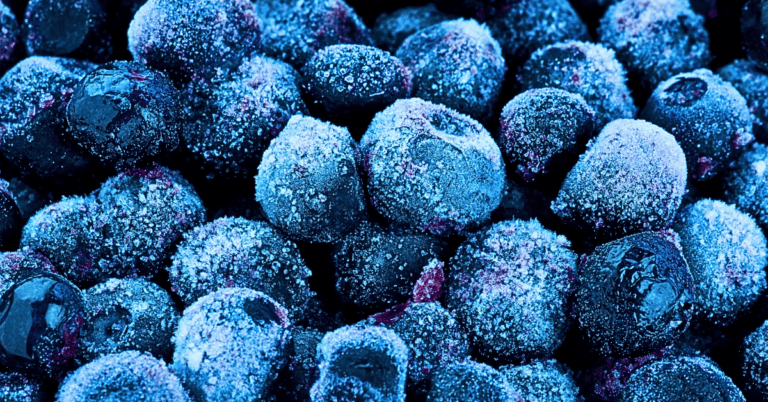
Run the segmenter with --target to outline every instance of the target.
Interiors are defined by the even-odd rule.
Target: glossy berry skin
[[[141,160],[174,150],[178,146],[182,125],[182,112],[181,95],[165,75],[148,68],[141,63],[117,61],[102,65],[84,77],[75,89],[67,106],[67,121],[72,129],[73,137],[79,144],[104,163],[117,166],[133,165]]]
[[[743,47],[746,52],[749,59],[759,64],[764,70],[768,68],[768,45],[765,41],[765,36],[768,31],[768,21],[764,18],[768,13],[768,1],[762,0],[748,0],[742,9],[741,16],[741,23],[742,43]]]
[[[600,246],[584,259],[579,270],[580,287],[576,293],[576,306],[579,326],[585,340],[598,355],[616,357],[640,356],[669,345],[686,330],[692,317],[694,294],[693,281],[689,268],[678,247],[666,238],[654,232],[644,232],[622,238]]]
[[[38,273],[19,280],[3,294],[0,304],[0,364],[19,371],[40,374],[49,377],[57,377],[64,370],[68,369],[77,352],[80,331],[85,322],[84,303],[80,290],[64,278],[51,273]]]

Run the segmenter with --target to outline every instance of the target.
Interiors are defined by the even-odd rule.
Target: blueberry
[[[67,107],[67,121],[72,128],[74,139],[92,154],[104,162],[118,166],[133,165],[137,162],[175,149],[178,144],[182,126],[181,94],[163,74],[146,67],[142,63],[118,61],[104,64],[87,74],[76,87]]]
[[[10,368],[26,372],[43,374],[48,377],[56,377],[69,368],[77,352],[80,331],[85,322],[84,303],[80,290],[65,279],[55,274],[42,272],[31,274],[18,280],[4,293],[0,302],[0,364]]]
[[[730,83],[743,96],[752,115],[753,119],[753,133],[757,140],[764,143],[768,142],[768,73],[764,72],[758,64],[752,61],[743,59],[738,59],[719,69],[717,73],[724,80]]]
[[[607,402],[613,401],[623,392],[632,374],[640,368],[657,361],[676,355],[678,351],[674,347],[670,346],[658,350],[646,355],[635,357],[612,358],[608,357],[601,358],[585,370],[578,374],[577,379],[583,396],[589,401]],[[686,331],[684,335],[691,331]]]
[[[747,0],[741,11],[741,21],[742,45],[749,59],[757,63],[764,69],[768,69],[768,46],[763,39],[768,31],[768,23],[762,15],[768,14],[768,1],[760,0]]]
[[[766,175],[766,167],[768,167],[768,147],[762,144],[756,143],[745,151],[736,161],[734,165],[724,177],[724,193],[723,200],[728,203],[733,204],[740,210],[751,215],[764,231],[768,230],[768,175]]]
[[[291,238],[310,242],[332,242],[350,231],[359,224],[365,213],[365,202],[362,182],[357,172],[356,158],[357,146],[347,130],[309,117],[294,116],[265,152],[256,177],[256,200],[262,205],[270,223],[287,233]]]
[[[310,401],[310,396],[309,392],[317,373],[317,362],[316,357],[317,347],[323,339],[324,333],[316,329],[298,326],[293,328],[291,343],[289,346],[289,359],[291,363],[287,366],[285,370],[278,379],[278,383],[275,390],[271,400],[279,400]]]
[[[508,365],[500,367],[499,371],[505,376],[511,387],[518,390],[525,400],[536,401],[551,401],[574,402],[582,401],[579,388],[576,383],[571,369],[553,359],[538,360],[519,366]]]
[[[378,47],[391,53],[395,53],[400,46],[407,37],[420,30],[430,26],[454,18],[449,14],[447,14],[437,9],[432,2],[422,6],[414,6],[404,7],[389,13],[382,13],[377,17],[371,32],[374,41]]]
[[[694,290],[693,278],[680,249],[667,238],[653,232],[643,232],[616,240],[597,247],[594,251],[583,259],[579,271],[580,286],[576,294],[576,305],[579,327],[586,341],[596,353],[603,356],[618,357],[641,356],[671,344],[687,329],[693,314]]]
[[[768,348],[768,322],[765,322],[758,328],[744,339],[741,349],[741,373],[744,383],[743,389],[746,395],[750,397],[750,400],[761,401],[768,400],[768,389],[765,385],[768,374],[768,355],[766,351]]]
[[[4,373],[0,372],[0,401],[7,402],[44,402],[49,400],[44,384],[37,379],[31,376],[27,376],[17,373]]]
[[[499,97],[506,66],[498,43],[490,34],[487,27],[479,25],[476,21],[459,19],[439,23],[416,32],[407,38],[397,50],[396,55],[412,73],[413,96],[432,102],[442,104],[481,121],[487,121],[491,116],[494,105]]]
[[[500,150],[484,127],[467,116],[440,105],[415,98],[397,101],[391,106],[377,114],[361,141],[362,164],[368,178],[367,185],[372,204],[378,213],[396,225],[441,235],[471,230],[488,221],[491,213],[500,203],[505,183],[505,175]]]
[[[0,252],[0,295],[4,294],[17,282],[27,277],[38,274],[45,273],[57,273],[56,269],[47,258],[40,254],[26,250],[11,252]]]
[[[578,228],[582,240],[599,242],[646,230],[658,230],[669,224],[674,217],[682,200],[686,182],[686,164],[683,152],[673,136],[657,126],[643,121],[622,119],[609,123],[589,145],[588,149],[568,174],[562,184],[556,200],[552,204],[552,211],[567,225]]]
[[[468,238],[450,261],[446,300],[449,308],[467,330],[472,344],[483,357],[503,362],[550,356],[560,346],[570,325],[570,308],[575,288],[577,255],[570,249],[570,243],[565,237],[543,228],[537,220],[500,222]]]
[[[471,361],[443,365],[435,371],[430,380],[430,388],[426,398],[426,402],[460,402],[464,401],[479,402],[503,402],[523,400],[517,389],[512,388],[502,373],[488,365]]]
[[[158,402],[172,401],[189,402],[190,399],[178,378],[168,368],[163,361],[154,358],[148,354],[142,354],[136,351],[128,351],[120,353],[105,355],[80,368],[65,379],[60,388],[56,398],[56,402],[83,402],[90,401],[119,402],[135,401]]]
[[[33,187],[16,177],[12,177],[8,179],[8,189],[11,193],[20,211],[23,223],[25,222],[39,210],[45,206],[49,200],[49,195],[45,196]]]
[[[10,8],[5,4],[0,3],[0,74],[4,73],[16,63],[21,57],[23,53],[23,47],[20,28],[15,16]]]
[[[23,222],[21,211],[9,187],[9,183],[4,180],[0,179],[0,250],[14,250],[18,248]]]
[[[106,13],[100,0],[30,0],[26,9],[24,28],[26,39],[27,50],[29,54],[58,56],[69,56],[77,58],[87,58],[97,62],[105,62],[112,54],[111,38],[107,28],[108,24]]]

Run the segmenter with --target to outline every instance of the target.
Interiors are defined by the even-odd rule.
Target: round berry
[[[518,366],[509,365],[500,367],[499,371],[504,375],[512,388],[516,389],[523,396],[525,401],[551,401],[574,402],[582,401],[579,388],[576,383],[571,369],[553,359],[539,360],[526,364]]]
[[[372,29],[371,36],[378,47],[391,53],[395,53],[400,46],[407,37],[420,30],[435,24],[448,20],[453,19],[450,15],[438,10],[432,2],[422,6],[411,6],[398,9],[390,13],[382,13],[377,17]]]
[[[738,59],[717,70],[718,75],[724,80],[730,83],[745,99],[753,118],[753,134],[759,142],[768,143],[768,73],[764,72],[758,64],[752,61],[743,59]]]
[[[723,181],[725,190],[723,200],[728,203],[735,205],[738,209],[751,215],[764,231],[768,230],[768,170],[768,146],[756,143],[740,156],[736,161],[733,167],[725,176]]]
[[[7,402],[45,402],[50,400],[43,383],[34,377],[30,376],[25,376],[18,373],[4,373],[0,372],[0,401]]]
[[[517,389],[512,388],[502,373],[488,365],[470,361],[441,366],[431,377],[426,400],[428,402],[504,402],[523,400]]]
[[[741,35],[743,47],[749,59],[757,63],[764,69],[768,69],[768,46],[763,39],[768,31],[768,21],[762,16],[768,14],[768,1],[760,0],[748,0],[741,11]]]
[[[5,4],[0,4],[0,74],[4,73],[16,63],[21,57],[23,53],[23,46],[20,28],[15,16],[10,8]]]
[[[741,349],[741,373],[744,383],[743,389],[746,395],[750,397],[750,400],[761,401],[768,400],[768,389],[765,385],[768,380],[768,320],[744,339]]]

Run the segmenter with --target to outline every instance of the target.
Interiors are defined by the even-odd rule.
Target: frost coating
[[[373,207],[392,223],[440,235],[460,232],[478,227],[490,218],[490,213],[500,204],[505,184],[505,173],[500,150],[487,131],[478,123],[467,116],[440,105],[415,98],[395,102],[392,106],[377,114],[361,141],[362,162],[368,178],[367,185]]]
[[[612,120],[633,118],[637,111],[626,85],[625,70],[616,59],[614,51],[607,49],[601,45],[578,41],[567,41],[544,47],[534,52],[529,60],[522,66],[519,78],[524,90],[551,87],[581,95],[596,112],[597,125],[600,130]]]
[[[313,402],[328,401],[338,401],[403,402],[405,399],[405,386],[408,363],[408,349],[401,339],[393,331],[381,327],[360,325],[358,326],[347,326],[326,334],[317,348],[317,357],[319,376],[309,393]]]
[[[679,235],[683,253],[689,265],[695,283],[696,313],[699,318],[718,325],[726,325],[734,321],[751,307],[766,288],[765,268],[768,263],[766,241],[764,234],[750,216],[723,202],[703,199],[682,213],[674,228]]]
[[[686,183],[686,164],[684,154],[674,137],[655,125],[643,121],[622,119],[609,123],[603,130],[588,146],[588,150],[584,153],[563,182],[557,198],[552,204],[552,211],[567,224],[576,226],[587,235],[587,240],[603,241],[646,230],[656,230],[666,227],[674,217],[682,200]]]
[[[16,373],[0,373],[0,401],[7,402],[45,402],[49,400],[47,393],[46,395],[44,384],[39,380],[33,377],[29,377]]]
[[[186,233],[172,258],[173,264],[168,268],[172,291],[178,294],[186,305],[190,305],[199,298],[221,288],[230,287],[247,288],[265,293],[286,308],[294,320],[304,316],[310,297],[314,294],[309,289],[308,279],[312,273],[306,266],[295,244],[266,223],[237,218],[224,217],[198,227]]]
[[[768,399],[768,389],[765,385],[768,380],[768,320],[757,329],[745,338],[740,351],[741,374],[744,381],[744,390],[745,394],[754,400],[761,401]]]
[[[654,91],[643,110],[640,117],[664,129],[675,137],[685,153],[690,178],[701,181],[709,179],[725,169],[754,138],[752,131],[752,118],[745,100],[732,85],[706,69],[699,69],[692,72],[679,74],[661,83]]]
[[[516,389],[512,388],[502,373],[488,365],[467,360],[466,362],[456,363],[440,367],[431,378],[430,388],[426,398],[427,402],[513,402],[523,401],[522,397]]]
[[[629,74],[638,78],[646,91],[651,91],[661,82],[676,74],[696,69],[705,66],[709,61],[709,36],[704,27],[704,18],[693,11],[688,0],[630,0],[620,2],[610,7],[602,18],[598,32],[601,42],[616,51],[616,56],[627,68]]]
[[[255,11],[253,4],[247,0],[198,0],[191,2],[184,0],[148,0],[136,13],[130,25],[128,32],[129,49],[135,60],[167,73],[177,82],[201,79],[208,80],[220,72],[226,72],[237,67],[243,58],[258,48],[261,39],[262,23]]]
[[[265,396],[268,388],[276,378],[278,370],[285,364],[285,349],[291,335],[287,311],[272,299],[260,292],[242,288],[228,288],[219,290],[201,298],[184,311],[174,338],[175,348],[172,367],[196,399],[201,402],[220,402],[227,401],[242,402],[258,400]]]
[[[768,168],[768,147],[762,144],[756,143],[737,159],[733,167],[723,180],[725,192],[723,198],[725,202],[733,204],[742,211],[750,214],[764,231],[768,231]]]
[[[553,359],[547,360],[538,360],[524,365],[516,366],[509,365],[500,367],[499,371],[504,375],[512,388],[516,389],[523,397],[525,402],[548,402],[552,401],[571,402],[579,402],[583,400],[579,394],[579,388],[574,379],[571,369]]]
[[[27,276],[45,272],[56,273],[56,270],[49,260],[39,253],[34,253],[26,250],[11,252],[4,252],[0,253],[0,296],[4,294],[8,290],[17,282]]]
[[[739,59],[721,68],[717,71],[718,75],[724,80],[731,83],[734,87],[745,99],[754,120],[753,133],[757,140],[764,143],[768,142],[768,74],[761,69],[757,63],[747,60]]]
[[[263,154],[272,139],[278,135],[292,116],[296,114],[308,114],[298,87],[298,73],[290,66],[282,62],[254,54],[240,65],[236,71],[218,79],[211,85],[210,94],[198,110],[193,111],[193,117],[183,132],[184,146],[205,173],[210,174],[214,173],[225,178],[249,178],[255,175]]]
[[[454,19],[451,15],[444,13],[436,8],[432,2],[426,5],[406,7],[400,8],[390,13],[383,13],[378,16],[373,26],[371,34],[376,45],[380,48],[394,54],[407,37],[420,30],[447,20]]]
[[[163,361],[155,359],[148,354],[144,354],[134,351],[127,351],[122,353],[106,355],[80,368],[65,379],[60,388],[56,398],[56,402],[85,402],[92,401],[115,402],[135,401],[158,402],[186,402],[191,401],[178,378],[168,369]]]
[[[4,4],[0,4],[0,74],[5,73],[5,71],[13,66],[23,53],[23,45],[19,25],[11,9]]]
[[[108,20],[107,9],[107,3],[96,0],[30,0],[26,8],[24,26],[25,40],[28,54],[64,56],[68,55],[77,58],[88,58],[97,62],[105,62],[112,54],[112,39],[108,24],[112,22]]]
[[[291,238],[311,242],[332,242],[352,230],[363,218],[365,211],[365,201],[362,181],[358,175],[355,155],[358,147],[347,130],[310,117],[294,116],[265,152],[256,177],[256,200],[261,204],[270,223],[287,233]]]
[[[498,223],[470,237],[462,244],[450,263],[446,300],[449,308],[468,331],[472,345],[485,357],[498,361],[506,362],[511,360],[550,356],[561,344],[570,325],[571,299],[575,291],[577,254],[570,250],[570,243],[565,237],[544,229],[537,220],[523,221],[516,220]]]
[[[396,55],[412,73],[413,89],[413,96],[435,103],[439,103],[484,122],[490,117],[499,95],[506,68],[498,42],[492,38],[488,29],[473,20],[458,19],[444,22],[425,28],[409,36],[397,50]]]

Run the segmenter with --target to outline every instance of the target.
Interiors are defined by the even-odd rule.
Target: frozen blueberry
[[[723,67],[718,70],[718,75],[724,80],[732,84],[745,99],[753,118],[753,133],[757,140],[764,143],[768,142],[768,73],[764,72],[757,63],[743,59],[738,59]]]
[[[0,128],[2,149],[0,154],[12,172],[33,185],[57,193],[71,193],[89,185],[94,181],[94,176],[99,177],[97,162],[87,151],[79,147],[71,137],[66,120],[66,106],[77,84],[95,65],[86,62],[60,58],[33,56],[18,63],[0,79]]]
[[[484,122],[490,118],[500,93],[505,71],[505,63],[498,43],[490,34],[487,28],[472,20],[459,19],[440,23],[420,30],[408,37],[397,50],[396,55],[412,73],[413,96],[432,102],[442,104]]]
[[[274,398],[268,401],[285,401],[289,400],[298,401],[310,401],[309,391],[317,372],[317,364],[316,357],[317,347],[322,340],[324,333],[316,329],[298,326],[293,328],[291,342],[289,346],[289,359],[290,363],[278,379],[277,388],[274,392]]]
[[[358,225],[365,213],[365,202],[363,184],[357,172],[356,158],[357,146],[347,130],[309,117],[294,116],[265,152],[256,177],[256,199],[262,206],[270,222],[285,232],[292,238],[310,242],[333,242]]]
[[[258,48],[262,33],[262,22],[254,9],[254,5],[248,0],[199,0],[191,3],[184,0],[148,0],[136,13],[128,31],[129,48],[134,59],[158,70],[165,71],[175,82],[200,81],[206,82],[219,73],[236,68],[242,59]]]
[[[754,138],[752,132],[752,118],[745,100],[732,85],[705,69],[699,69],[692,72],[679,74],[661,83],[654,91],[641,113],[641,118],[657,125],[673,135],[680,144],[685,154],[690,177],[698,181],[710,179],[724,169]]]
[[[364,222],[348,235],[334,245],[332,255],[336,279],[336,289],[342,302],[368,313],[377,312],[406,301],[411,295],[414,285],[432,258],[439,258],[443,255],[444,245],[435,237],[424,234],[401,234],[383,229],[374,223]]]
[[[676,74],[697,69],[709,63],[709,36],[704,27],[704,18],[694,13],[688,0],[630,0],[619,2],[610,7],[602,19],[598,30],[600,42],[616,51],[616,58],[626,66],[629,77],[638,80],[645,91],[650,92],[660,83]]]
[[[730,378],[723,373],[712,361],[704,357],[687,357],[686,356],[659,360],[636,370],[631,376],[622,394],[617,398],[617,402],[633,402],[648,401],[671,402],[698,401],[721,402],[746,402],[745,398]]]
[[[227,288],[219,290],[201,298],[184,311],[174,338],[175,348],[172,368],[182,380],[196,400],[209,402],[228,401],[239,402],[261,400],[275,379],[279,370],[285,363],[286,348],[291,335],[287,311],[272,299],[260,292],[242,288]]]
[[[23,46],[20,28],[15,16],[10,8],[6,5],[0,2],[0,74],[3,74],[7,70],[12,67],[23,54]]]
[[[768,14],[768,1],[762,0],[748,0],[742,9],[741,16],[741,21],[742,44],[749,58],[760,65],[764,69],[768,69],[768,44],[765,43],[764,38],[768,30],[768,20],[763,16]]]
[[[500,203],[505,183],[504,165],[499,148],[485,129],[471,118],[446,107],[415,98],[397,101],[391,106],[377,114],[361,141],[362,163],[368,178],[367,186],[372,205],[380,214],[393,223],[419,230],[425,230],[439,235],[473,229],[488,221],[490,214]]]
[[[407,37],[420,30],[430,26],[453,18],[452,16],[437,9],[433,3],[421,6],[411,6],[398,9],[390,13],[382,13],[377,17],[371,32],[374,41],[378,47],[391,53],[395,53],[400,46]]]
[[[327,46],[338,44],[353,44],[372,45],[369,31],[361,19],[349,5],[342,0],[265,0],[256,3],[258,15],[264,20],[265,26],[261,50],[268,56],[285,61],[299,69],[318,51]]]
[[[256,173],[263,154],[272,139],[278,135],[292,115],[308,113],[297,84],[298,74],[293,68],[282,62],[258,55],[253,55],[241,64],[235,73],[213,83],[210,96],[194,114],[195,118],[183,131],[184,147],[192,156],[195,162],[206,174],[226,178],[252,178]]]
[[[190,399],[179,380],[168,368],[163,361],[154,358],[148,354],[142,354],[136,351],[127,351],[122,353],[106,355],[80,368],[65,379],[60,388],[56,398],[56,402],[86,402],[90,401],[119,402],[141,401],[152,402],[189,402]]]
[[[467,335],[453,315],[441,306],[439,302],[409,302],[401,307],[397,306],[385,312],[371,316],[368,321],[373,323],[382,324],[396,333],[409,348],[409,357],[407,379],[407,387],[412,390],[421,385],[439,367],[463,361],[469,357],[470,348]]]
[[[265,222],[250,221],[242,218],[222,218],[198,227],[185,234],[172,258],[173,264],[168,268],[172,290],[180,296],[184,304],[188,305],[209,293],[224,287],[243,287],[263,292],[288,309],[291,317],[297,319],[304,316],[310,297],[314,294],[309,289],[308,279],[312,273],[306,266],[295,243],[289,240]]]
[[[53,377],[58,377],[61,373],[69,368],[77,352],[80,331],[85,322],[83,297],[80,290],[64,278],[52,273],[39,272],[29,274],[15,282],[3,295],[0,301],[0,364],[11,369]]]
[[[750,214],[764,231],[768,231],[768,170],[768,147],[762,144],[756,143],[745,151],[737,160],[732,168],[724,178],[724,193],[723,200],[729,204],[733,204],[742,211]]]
[[[575,291],[577,255],[570,249],[570,243],[565,237],[543,228],[537,220],[500,222],[468,238],[461,246],[450,262],[446,300],[449,307],[468,331],[471,342],[482,356],[501,362],[539,357],[549,357],[561,344],[571,323],[570,316],[572,297]]]
[[[49,400],[44,384],[35,378],[30,376],[26,376],[16,373],[4,373],[0,372],[0,401],[5,402],[45,402]]]
[[[103,7],[105,3],[98,0],[29,0],[26,10],[24,28],[27,50],[29,54],[59,56],[69,56],[77,58],[87,58],[97,62],[105,62],[112,54],[111,38],[108,29],[108,22],[106,13]]]
[[[553,359],[547,360],[538,360],[524,365],[516,366],[511,365],[500,367],[499,371],[504,375],[512,388],[517,389],[522,396],[524,401],[539,402],[555,401],[570,402],[578,402],[583,401],[579,394],[579,388],[576,383],[571,369]]]
[[[392,331],[382,327],[358,325],[360,326],[347,326],[326,334],[317,348],[317,357],[319,377],[310,390],[311,401],[334,401],[403,402],[405,398],[405,386],[408,363],[408,349],[401,339]]]
[[[505,159],[524,181],[531,182],[538,177],[545,176],[549,173],[556,177],[562,177],[583,151],[587,140],[593,136],[595,128],[595,112],[580,95],[553,88],[532,89],[518,95],[506,104],[501,114],[498,141]]]
[[[605,357],[598,360],[589,367],[578,374],[577,379],[582,394],[587,401],[608,402],[616,400],[625,388],[631,376],[636,370],[649,364],[675,355],[679,352],[674,347],[668,346],[644,356],[616,358]],[[691,331],[686,331],[684,335]]]
[[[35,253],[27,250],[12,252],[0,252],[0,295],[4,294],[17,282],[27,277],[42,273],[56,273],[56,270],[49,260],[39,253]]]
[[[488,25],[493,36],[499,43],[509,66],[517,66],[525,62],[533,52],[547,45],[568,40],[589,40],[589,34],[585,25],[567,0],[515,0],[507,1],[508,5],[499,9],[493,17],[488,20]]]
[[[512,388],[502,373],[488,365],[470,361],[442,366],[435,371],[430,380],[429,391],[426,398],[426,402],[506,402],[523,400],[517,389]]]
[[[529,60],[522,66],[519,79],[524,89],[553,87],[581,95],[596,112],[597,126],[599,130],[613,120],[632,118],[636,115],[636,108],[626,84],[625,70],[616,59],[614,52],[600,45],[577,41],[567,41],[544,47],[534,52]]]
[[[320,50],[302,67],[303,89],[325,114],[336,119],[360,113],[372,113],[380,111],[395,101],[409,96],[411,89],[410,73],[399,59],[382,50],[370,46],[358,45],[331,45]]]
[[[14,196],[11,192],[9,187],[9,183],[4,180],[0,179],[0,250],[10,251],[18,248],[22,228],[24,223],[22,215]]]
[[[625,237],[599,246],[581,262],[579,270],[580,286],[576,293],[576,307],[579,325],[585,340],[598,355],[613,357],[623,357],[644,355],[671,344],[686,330],[693,315],[694,285],[690,270],[678,247],[665,237],[653,232],[644,232]]]
[[[86,324],[81,331],[78,355],[84,362],[89,362],[100,356],[131,350],[150,353],[159,358],[172,356],[171,340],[179,315],[169,294],[157,285],[143,279],[112,279],[84,291],[86,311]]]
[[[19,208],[22,217],[22,221],[25,222],[39,210],[43,208],[46,205],[50,198],[50,194],[45,196],[28,184],[16,177],[12,177],[8,179],[8,189],[13,195],[14,200]]]
[[[657,230],[666,227],[674,217],[682,200],[685,190],[687,170],[684,154],[674,137],[659,127],[644,121],[620,119],[608,124],[590,144],[588,149],[568,174],[562,184],[556,200],[552,204],[552,210],[565,224],[579,229],[587,240],[605,241],[646,230]]]
[[[695,313],[698,318],[717,325],[726,325],[731,323],[748,310],[766,288],[765,267],[768,263],[766,241],[764,234],[750,216],[723,202],[705,199],[698,202],[683,212],[673,229],[678,233],[685,258],[689,265],[695,285]]]
[[[767,321],[745,338],[741,349],[741,373],[744,383],[743,389],[746,395],[752,399],[749,400],[762,401],[768,400],[768,387],[765,385],[768,380],[768,351],[768,321]]]
[[[101,160],[112,165],[133,165],[137,162],[175,149],[178,144],[182,126],[182,112],[181,95],[166,76],[137,62],[116,61],[102,65],[86,75],[75,88],[67,107],[67,120],[72,130],[74,139],[82,146]]]

